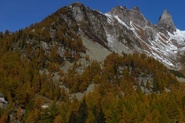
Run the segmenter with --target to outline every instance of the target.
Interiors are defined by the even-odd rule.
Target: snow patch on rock
[[[124,22],[123,22],[117,15],[113,17],[117,20],[117,21],[128,29],[130,29],[130,27]]]

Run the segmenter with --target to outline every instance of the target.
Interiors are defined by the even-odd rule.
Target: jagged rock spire
[[[176,29],[176,28],[173,22],[171,14],[167,11],[169,10],[164,10],[164,11],[160,18],[159,19],[158,26],[159,28],[163,28],[167,30],[172,33],[177,30]]]

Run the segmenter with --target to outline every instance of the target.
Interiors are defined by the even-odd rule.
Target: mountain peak
[[[132,9],[132,10],[139,11],[140,11],[138,7],[136,6],[135,5]]]
[[[163,11],[163,14],[170,14],[168,10],[167,9]]]
[[[177,30],[176,29],[176,28],[173,22],[172,17],[168,10],[164,10],[164,11],[160,17],[159,19],[158,26],[158,27],[162,28],[161,27],[167,30],[172,33]]]
[[[80,2],[75,2],[69,5],[76,6],[82,6],[84,5]]]
[[[70,3],[69,7],[76,8],[81,7],[85,7],[84,4],[83,4],[79,2],[75,2],[71,4]]]
[[[110,12],[110,13],[114,15],[115,13],[117,15],[125,13],[123,12],[127,10],[128,9],[124,6],[117,6],[113,8]]]

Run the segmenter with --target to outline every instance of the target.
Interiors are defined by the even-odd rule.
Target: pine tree
[[[136,91],[140,97],[141,96],[143,95],[143,92],[140,85],[137,85]]]
[[[78,123],[82,123],[86,122],[87,116],[88,116],[87,105],[85,100],[84,99],[79,108],[78,114],[78,117],[76,121]]]
[[[54,120],[54,123],[64,123],[62,117],[59,115],[57,115]]]
[[[20,106],[17,110],[17,116],[16,116],[19,121],[21,120],[22,112],[22,110]]]
[[[149,91],[150,89],[150,83],[148,79],[146,83],[146,87]]]

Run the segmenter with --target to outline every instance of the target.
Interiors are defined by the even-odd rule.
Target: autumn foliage
[[[5,31],[5,33],[0,33],[0,91],[8,102],[7,106],[0,108],[0,122],[5,123],[11,120],[19,122],[20,121],[27,123],[64,123],[68,122],[73,123],[102,123],[106,122],[117,123],[125,123],[136,122],[153,123],[185,122],[185,96],[184,92],[185,86],[177,81],[175,76],[163,65],[154,59],[143,54],[122,54],[112,53],[101,63],[95,61],[91,61],[85,53],[86,50],[80,37],[74,33],[78,25],[73,25],[74,30],[70,30],[67,23],[60,18],[58,18],[61,13],[67,12],[66,7],[53,14],[40,23],[36,23],[25,29],[14,32]],[[62,69],[66,61],[73,65],[65,72]],[[82,58],[81,54],[85,54],[85,60],[90,64],[86,65],[78,61]],[[95,85],[91,92],[85,93],[90,85]],[[79,92],[84,94],[81,100],[75,96]],[[55,75],[59,75],[59,81],[55,81]],[[14,120],[9,117],[14,115]]]

